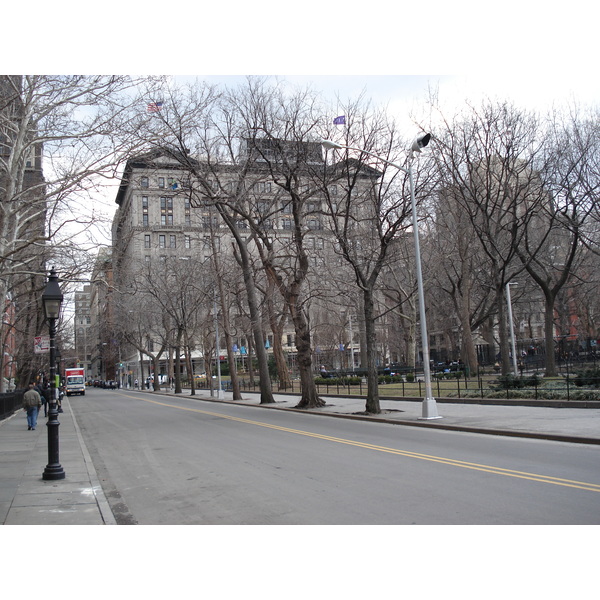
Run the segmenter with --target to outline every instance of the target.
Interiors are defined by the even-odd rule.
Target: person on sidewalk
[[[42,405],[40,394],[36,391],[34,383],[30,383],[28,391],[26,391],[23,397],[23,405],[24,409],[27,413],[28,430],[36,430],[38,412]]]
[[[34,387],[34,388],[38,393],[40,396],[43,408],[44,408],[44,416],[47,417],[48,404],[44,387],[43,386],[42,381],[35,386]]]

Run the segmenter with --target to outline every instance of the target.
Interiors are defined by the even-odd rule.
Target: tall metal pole
[[[412,169],[412,158],[407,169],[408,174],[410,191],[415,251],[415,260],[417,276],[419,309],[421,330],[423,363],[425,386],[425,397],[422,404],[422,419],[436,419],[441,417],[438,414],[436,402],[432,392],[430,365],[428,331],[427,329],[421,259],[419,231]]]
[[[514,376],[517,377],[518,375],[517,365],[516,350],[515,337],[513,319],[512,310],[512,306],[510,288],[511,283],[506,283],[506,291],[508,310],[508,314],[510,331],[512,351],[512,359]]]
[[[48,441],[48,463],[41,477],[45,480],[57,480],[64,479],[66,475],[59,461],[59,428],[57,399],[58,395],[58,389],[56,383],[56,345],[55,345],[57,317],[48,316],[49,328],[50,354],[49,358],[50,362],[50,385],[51,395],[49,408],[47,425]],[[58,288],[58,279],[54,270],[52,270],[46,290],[47,292],[50,288],[54,293],[57,288],[60,294],[60,288]]]
[[[353,334],[352,319],[353,315],[349,312],[349,316],[350,338],[350,345],[351,357],[352,371],[354,374],[355,370],[354,346],[353,339]]]

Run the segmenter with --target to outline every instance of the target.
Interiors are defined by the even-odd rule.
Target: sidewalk
[[[41,411],[36,429],[32,431],[27,430],[26,412],[18,410],[14,415],[0,422],[0,523],[7,525],[89,525],[116,524],[97,477],[89,455],[72,413],[69,401],[66,397],[63,401],[63,413],[59,413],[60,462],[66,474],[65,480],[43,481],[42,475],[48,462],[48,451],[46,419]]]
[[[66,474],[65,480],[43,481],[42,474],[48,462],[46,417],[40,416],[36,431],[27,431],[26,413],[22,410],[0,423],[0,523],[8,525],[89,525],[116,524],[67,398],[63,398],[63,413],[59,413],[60,461]],[[555,440],[564,442],[600,444],[600,409],[530,407],[517,405],[507,406],[476,404],[455,404],[436,402],[440,419],[421,420],[421,401],[380,400],[381,414],[374,416],[364,415],[365,399],[359,398],[322,396],[327,403],[324,407],[302,412],[332,417],[384,422],[407,426],[436,428],[450,430]],[[259,393],[244,393],[244,399],[234,403],[272,410],[293,410],[300,398],[296,395],[274,394],[275,403],[261,406]],[[199,390],[193,398],[215,402],[232,402],[231,392],[225,392],[223,401],[211,396],[209,391]],[[169,389],[160,393],[175,396]],[[190,396],[190,390],[185,390],[181,396]]]

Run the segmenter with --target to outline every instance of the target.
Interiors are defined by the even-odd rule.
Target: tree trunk
[[[185,358],[186,370],[188,378],[190,382],[190,394],[191,396],[195,395],[195,388],[196,390],[192,359],[192,355],[189,343],[186,334],[185,354]]]
[[[554,298],[545,289],[545,312],[544,319],[545,341],[545,377],[556,377],[557,375],[556,358],[554,344]]]
[[[153,366],[154,374],[153,391],[155,392],[160,391],[161,387],[160,388],[159,375],[159,359],[160,355],[158,354],[153,357]]]
[[[365,409],[367,413],[373,414],[377,414],[381,413],[378,389],[377,356],[377,351],[375,325],[373,316],[374,304],[373,298],[371,290],[364,290],[363,295],[364,320],[365,324],[366,351],[367,365],[367,397]]]
[[[247,297],[252,329],[256,350],[259,373],[260,397],[260,404],[274,403],[275,401],[273,396],[271,383],[268,368],[268,363],[264,344],[261,317],[256,296],[256,288],[254,282],[254,275],[251,266],[247,250],[243,242],[238,244],[239,256],[239,264],[241,264]],[[247,360],[251,360],[251,356],[249,352]]]
[[[461,358],[465,364],[469,373],[475,373],[478,363],[476,349],[473,339],[473,335],[471,330],[469,300],[471,292],[469,288],[464,294],[459,295],[458,299],[460,303],[459,310],[459,318],[461,325]]]
[[[230,332],[230,327],[229,308],[227,305],[224,287],[222,282],[222,278],[219,278],[218,283],[221,308],[222,322],[227,354],[232,390],[232,400],[241,400],[242,398],[237,370],[237,366],[235,356],[233,349],[233,343]]]
[[[502,375],[508,375],[511,371],[511,363],[509,353],[509,341],[507,331],[507,326],[505,304],[504,285],[496,293],[496,298],[498,313],[498,322],[499,338],[501,358],[501,371]]]
[[[181,328],[179,328],[177,333],[177,337],[175,349],[175,358],[174,362],[175,372],[175,394],[182,394],[181,375],[180,360],[181,346],[182,334],[183,332]]]
[[[321,407],[326,404],[318,395],[312,371],[312,354],[310,330],[302,309],[298,305],[298,299],[297,295],[293,294],[288,297],[289,308],[296,334],[297,362],[300,376],[301,388],[301,399],[296,408],[312,408]]]

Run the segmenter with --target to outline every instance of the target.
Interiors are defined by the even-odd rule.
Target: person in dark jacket
[[[35,430],[37,423],[37,416],[42,404],[40,395],[35,388],[34,383],[30,383],[29,388],[25,393],[23,397],[23,409],[27,412],[28,430]]]

